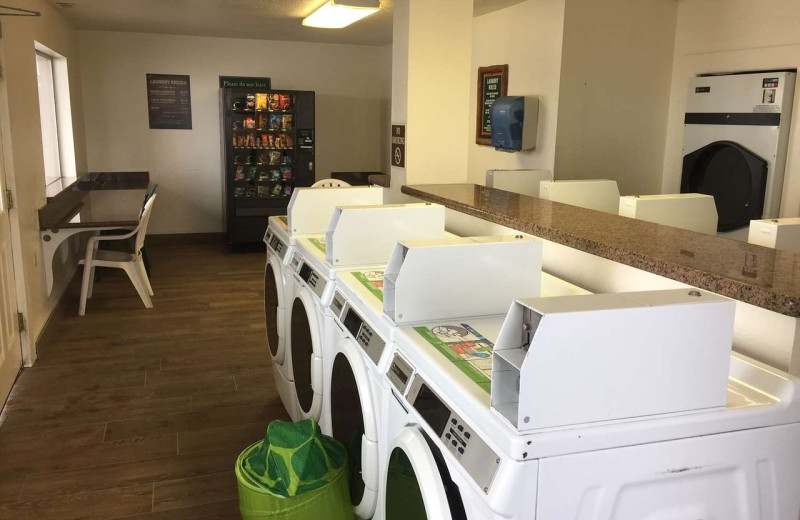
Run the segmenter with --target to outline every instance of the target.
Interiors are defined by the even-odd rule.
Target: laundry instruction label
[[[435,325],[414,327],[415,331],[460,369],[464,373],[488,393],[491,391],[492,361],[492,355],[494,343],[492,342],[466,323],[444,323]]]
[[[324,255],[326,252],[326,239],[324,238],[308,238],[309,242],[322,252]]]
[[[383,302],[383,287],[384,271],[375,270],[361,272],[357,271],[350,274],[358,281],[372,294],[382,302]]]

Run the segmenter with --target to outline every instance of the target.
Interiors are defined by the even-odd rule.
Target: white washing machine
[[[673,291],[633,295],[634,303],[621,304],[619,295],[594,295],[551,299],[554,309],[566,300],[561,312],[541,312],[543,298],[513,304],[507,315],[457,319],[397,327],[386,376],[391,390],[385,395],[387,456],[376,518],[583,520],[700,519],[796,519],[800,513],[800,399],[800,380],[737,354],[730,355],[730,365],[723,363],[722,406],[644,415],[638,412],[658,410],[668,401],[714,403],[719,397],[719,356],[729,351],[732,324],[733,306],[704,291],[693,291],[711,303],[702,307]],[[698,368],[683,378],[680,365],[653,362],[650,346],[633,335],[608,343],[609,333],[592,340],[606,322],[613,331],[623,322],[635,332],[638,320],[648,321],[650,337],[669,338],[678,329],[677,358],[698,355]],[[626,419],[580,421],[580,414],[609,413],[638,410]],[[638,388],[639,378],[618,376],[638,370],[655,374],[651,387]],[[619,391],[629,381],[633,383],[611,400],[605,383]],[[634,358],[616,356],[621,343]],[[701,380],[706,369],[715,384],[708,386]],[[639,399],[640,395],[660,395],[669,399]],[[661,367],[671,383],[664,389]],[[701,346],[714,353],[706,358]]]
[[[264,240],[267,246],[267,264],[265,268],[265,314],[267,339],[272,361],[273,374],[280,397],[290,416],[297,417],[296,400],[293,396],[293,379],[291,361],[286,355],[287,335],[286,306],[295,300],[294,274],[289,265],[294,255],[296,235],[325,232],[331,215],[338,204],[380,204],[383,199],[383,189],[371,187],[337,187],[333,188],[298,188],[293,191],[288,207],[288,215],[270,217]]]
[[[761,72],[703,76],[690,79],[685,118],[681,193],[697,192],[713,196],[717,207],[719,231],[728,231],[748,226],[750,220],[765,218],[776,218],[780,215],[789,132],[796,77],[795,72]]]
[[[388,361],[385,352],[393,336],[394,324],[384,312],[384,274],[388,270],[394,295],[400,290],[400,302],[412,286],[428,295],[437,316],[466,308],[498,309],[505,308],[512,295],[521,290],[529,294],[539,294],[539,281],[535,274],[541,258],[541,242],[530,238],[514,237],[483,237],[461,238],[452,236],[439,240],[402,240],[395,247],[388,266],[337,270],[336,291],[330,307],[334,323],[332,350],[325,353],[323,361],[323,381],[326,397],[320,422],[324,432],[347,445],[350,459],[352,501],[358,518],[372,518],[377,503],[380,469],[384,464],[379,445],[380,432],[384,430],[386,381],[382,375]],[[413,278],[409,273],[425,267],[424,280],[409,281]],[[473,274],[492,264],[496,268],[477,280]],[[483,298],[464,298],[465,294],[482,294]]]
[[[295,236],[295,251],[289,267],[293,275],[294,294],[285,311],[286,328],[284,341],[286,354],[283,365],[292,382],[288,389],[289,401],[284,403],[293,420],[308,418],[320,419],[324,392],[322,369],[322,360],[330,344],[330,326],[326,324],[326,316],[330,316],[328,309],[333,293],[333,283],[337,269],[360,266],[381,265],[386,261],[396,241],[408,237],[440,238],[444,235],[445,215],[444,206],[425,203],[383,205],[343,206],[335,208],[325,235]]]

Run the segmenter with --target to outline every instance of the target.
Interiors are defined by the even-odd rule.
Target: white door
[[[5,176],[0,159],[0,205],[0,409],[5,401],[22,364],[21,344],[17,316],[17,304],[12,253],[11,230],[7,204],[5,195],[6,191]]]
[[[392,442],[388,463],[384,471],[384,501],[380,506],[385,520],[453,520],[453,515],[444,486],[444,478],[439,469],[433,454],[423,434],[416,427],[406,426],[398,433]]]

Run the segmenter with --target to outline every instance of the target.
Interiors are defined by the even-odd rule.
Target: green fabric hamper
[[[235,470],[238,484],[240,512],[244,520],[272,519],[295,520],[329,519],[334,520],[352,520],[354,516],[349,494],[345,448],[332,438],[322,435],[317,424],[312,419],[296,423],[274,421],[269,425],[266,438],[249,446],[238,457]]]

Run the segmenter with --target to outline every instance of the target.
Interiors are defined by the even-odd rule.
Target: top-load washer
[[[717,207],[719,231],[729,231],[747,226],[751,220],[780,217],[789,132],[796,77],[795,72],[761,72],[737,74],[703,76],[690,79],[685,118],[681,193],[697,192],[713,196]]]
[[[661,518],[795,519],[800,511],[800,423],[800,380],[730,351],[734,303],[705,291],[682,289],[637,293],[515,300],[506,315],[443,320],[398,326],[386,375],[390,390],[387,400],[387,460],[376,518],[499,519],[564,520],[633,520]]]
[[[326,324],[336,270],[346,267],[377,265],[385,263],[396,241],[410,237],[439,238],[445,236],[445,212],[443,206],[427,203],[352,206],[336,207],[324,235],[296,236],[296,248],[289,267],[293,274],[294,296],[284,312],[287,326],[285,341],[286,358],[284,362],[293,383],[288,389],[288,403],[284,403],[293,420],[312,418],[319,420],[323,401],[322,362],[329,339],[329,328]]]
[[[265,316],[267,340],[272,362],[273,373],[278,391],[285,406],[290,406],[293,401],[290,397],[292,378],[290,367],[285,363],[286,325],[286,305],[294,300],[294,276],[289,264],[294,255],[295,243],[295,236],[314,233],[324,233],[335,207],[340,204],[353,205],[362,204],[373,205],[383,202],[383,190],[375,187],[337,187],[333,188],[298,188],[293,191],[288,208],[288,215],[270,217],[264,239],[267,247],[267,257],[264,280]]]

